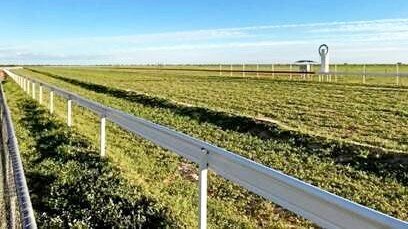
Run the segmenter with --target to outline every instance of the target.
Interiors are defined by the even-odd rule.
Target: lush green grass
[[[37,105],[35,101],[28,98],[15,83],[7,82],[5,88],[14,123],[22,157],[31,198],[36,215],[37,223],[40,228],[128,228],[132,227],[155,228],[180,227],[182,225],[172,220],[172,213],[148,195],[140,186],[130,185],[122,178],[118,170],[97,155],[97,151],[84,136],[75,131],[71,131],[62,123],[53,116],[49,115],[47,111]]]
[[[123,90],[134,91],[179,102],[226,112],[270,119],[284,128],[293,129],[303,133],[337,139],[353,141],[390,149],[408,151],[408,89],[400,89],[347,84],[338,84],[291,81],[279,81],[263,78],[251,78],[186,75],[180,75],[176,72],[159,72],[139,71],[123,72],[123,70],[58,68],[42,68],[38,70],[57,74],[63,77],[106,86]]]
[[[106,66],[98,67],[97,69],[103,69],[125,71],[141,71],[136,68],[165,69],[178,69],[189,70],[193,69],[212,70],[218,71],[223,70],[222,74],[215,72],[216,73],[202,72],[180,71],[178,72],[162,70],[158,71],[165,72],[187,75],[191,76],[191,74],[204,76],[215,75],[241,77],[262,77],[286,80],[306,80],[301,75],[291,74],[246,73],[232,72],[234,73],[229,72],[231,69],[235,71],[248,70],[273,71],[298,71],[299,69],[298,65],[278,64],[266,64],[257,65],[253,64],[239,65],[235,64],[233,65],[177,65],[155,66],[140,66],[136,65],[126,66]],[[397,82],[396,75],[397,69],[397,65],[379,64],[364,65],[358,64],[337,64],[330,66],[330,71],[347,72],[354,73],[344,76],[331,76],[330,82],[349,84],[363,84],[363,78],[364,68],[367,73],[395,73],[395,75],[384,77],[379,77],[365,76],[365,85],[379,85],[396,86]],[[399,82],[400,86],[408,87],[408,77],[400,77]],[[408,65],[399,65],[399,72],[408,72]],[[319,71],[320,67],[319,65],[311,65],[312,71]],[[318,77],[314,76],[306,79],[310,80],[318,81]],[[330,79],[326,77],[321,81],[328,81]]]
[[[26,70],[20,70],[16,72],[43,80],[91,99],[173,128],[228,149],[294,176],[334,193],[403,219],[407,219],[408,194],[406,185],[408,176],[406,154],[397,155],[393,154],[379,155],[375,151],[321,138],[280,130],[272,126],[251,122],[244,118],[206,109],[177,105],[170,101],[138,95],[133,92],[110,87],[105,81],[106,86],[89,83],[59,76],[41,74]],[[108,131],[108,155],[122,170],[131,183],[140,185],[176,213],[177,219],[189,225],[196,225],[196,201],[196,182],[186,181],[179,168],[184,163],[179,158],[130,135],[113,126]],[[292,224],[297,226],[308,225],[279,210],[273,205],[259,199],[212,175],[210,185],[210,225],[217,226],[240,225],[244,227],[263,227]],[[75,108],[74,125],[96,143],[96,129],[90,123],[90,115],[82,109]],[[61,115],[65,115],[65,105],[60,101],[57,105]]]

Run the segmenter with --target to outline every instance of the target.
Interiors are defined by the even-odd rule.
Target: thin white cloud
[[[288,24],[214,29],[143,34],[120,36],[70,38],[55,40],[48,40],[25,42],[13,42],[0,48],[0,62],[21,61],[33,63],[50,61],[63,63],[74,62],[95,63],[118,62],[131,63],[151,61],[156,62],[183,62],[188,63],[192,61],[205,62],[242,62],[259,60],[268,61],[289,61],[303,58],[314,59],[307,56],[315,56],[317,46],[323,42],[333,46],[337,53],[333,55],[340,61],[344,60],[357,62],[366,61],[377,61],[382,58],[383,62],[393,62],[396,57],[401,58],[397,61],[408,62],[408,58],[402,54],[404,48],[397,49],[397,47],[408,47],[408,19],[388,19],[364,21],[312,23]],[[363,60],[361,52],[376,56],[371,58],[365,55]],[[366,49],[361,49],[362,43]],[[354,49],[355,55],[352,55]]]
[[[408,19],[382,19],[382,20],[339,22],[311,23],[288,24],[276,25],[271,25],[244,27],[227,28],[170,32],[160,33],[139,34],[119,36],[89,37],[73,38],[61,39],[49,41],[45,40],[37,41],[32,41],[32,43],[39,44],[50,44],[61,45],[71,43],[77,44],[108,43],[126,43],[130,44],[135,43],[173,42],[200,41],[237,38],[240,39],[247,37],[253,38],[257,35],[261,35],[267,33],[279,32],[286,29],[300,29],[296,32],[305,33],[321,33],[344,32],[365,32],[369,31],[382,32],[391,32],[408,31]]]
[[[404,18],[399,19],[386,19],[372,20],[350,21],[340,21],[317,23],[301,23],[291,24],[269,25],[256,26],[240,27],[224,28],[203,30],[189,31],[190,32],[199,32],[203,33],[208,32],[210,33],[215,32],[238,32],[257,31],[275,29],[303,28],[306,29],[317,28],[316,32],[318,28],[336,27],[340,28],[344,27],[357,28],[362,26],[383,25],[387,25],[385,26],[391,25],[395,26],[400,25],[408,25],[408,19]],[[168,34],[172,34],[170,33],[158,33],[163,35]]]
[[[398,20],[387,20],[367,21],[355,23],[349,23],[334,25],[329,25],[311,30],[310,32],[318,33],[345,32],[395,32],[408,31],[408,20],[404,19],[400,19]]]

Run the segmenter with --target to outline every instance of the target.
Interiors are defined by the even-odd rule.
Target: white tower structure
[[[319,48],[319,53],[321,57],[321,67],[320,72],[323,73],[328,73],[329,71],[329,57],[328,52],[329,50],[327,45],[326,44],[322,44]]]

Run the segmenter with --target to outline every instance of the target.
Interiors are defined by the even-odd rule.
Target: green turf
[[[368,144],[389,149],[408,151],[408,88],[388,88],[354,84],[337,84],[296,81],[285,81],[262,78],[221,77],[215,76],[189,75],[185,72],[179,73],[175,72],[125,71],[116,69],[52,68],[41,68],[40,70],[56,74],[65,77],[128,91],[133,91],[167,99],[182,103],[231,113],[271,119],[285,127],[296,130],[302,133]]]
[[[406,158],[405,154],[397,155],[391,154],[383,157],[365,148],[354,148],[346,144],[321,138],[316,138],[282,130],[277,130],[255,123],[254,127],[261,128],[262,132],[256,132],[256,129],[239,129],[246,121],[247,126],[254,124],[246,119],[215,112],[210,109],[200,109],[177,105],[168,101],[138,95],[128,91],[76,80],[40,74],[25,70],[18,70],[20,74],[32,76],[108,105],[173,128],[228,149],[294,176],[332,192],[400,218],[406,219],[407,213],[405,207],[408,203]],[[160,150],[143,141],[135,141],[134,138],[114,128],[107,131],[113,135],[108,136],[108,155],[122,170],[131,183],[142,185],[147,190],[152,190],[153,195],[178,214],[178,219],[189,225],[196,223],[196,212],[190,210],[196,208],[196,183],[187,182],[180,178],[173,181],[175,173],[182,163],[179,159],[172,159],[174,154],[169,154],[161,161]],[[255,227],[261,225],[265,227],[277,224],[284,225],[291,223],[297,225],[307,225],[287,213],[276,213],[277,208],[218,178],[211,177],[210,216],[210,225],[244,225]],[[90,138],[96,138],[95,130],[90,123],[85,111],[78,108],[74,121],[75,126]],[[65,115],[64,105],[61,101],[58,106],[60,114]],[[162,180],[170,180],[178,185],[169,188],[168,183]],[[111,86],[106,80],[105,85]],[[111,77],[112,81],[118,79]]]

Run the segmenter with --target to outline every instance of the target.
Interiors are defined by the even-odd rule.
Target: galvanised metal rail
[[[2,84],[0,84],[0,99],[2,136],[4,163],[6,167],[5,169],[6,177],[6,198],[8,201],[8,228],[16,228],[33,229],[37,228],[33,210],[22,163],[20,156],[19,148],[10,113],[6,100]],[[17,214],[15,207],[17,204],[19,208],[19,213]],[[17,194],[17,199],[15,195],[15,194]]]
[[[207,228],[207,173],[209,168],[217,174],[299,215],[304,217],[325,228],[408,228],[408,223],[356,203],[328,192],[271,168],[265,166],[226,150],[165,127],[89,100],[75,94],[35,79],[21,76],[9,71],[4,71],[12,78],[29,94],[34,98],[38,98],[42,104],[43,87],[50,91],[50,110],[53,111],[53,99],[54,93],[68,100],[67,125],[72,125],[72,102],[89,109],[100,116],[100,149],[101,156],[105,156],[105,120],[107,119],[125,129],[164,148],[176,153],[199,165],[199,221],[200,228]],[[40,95],[35,94],[38,86]]]

